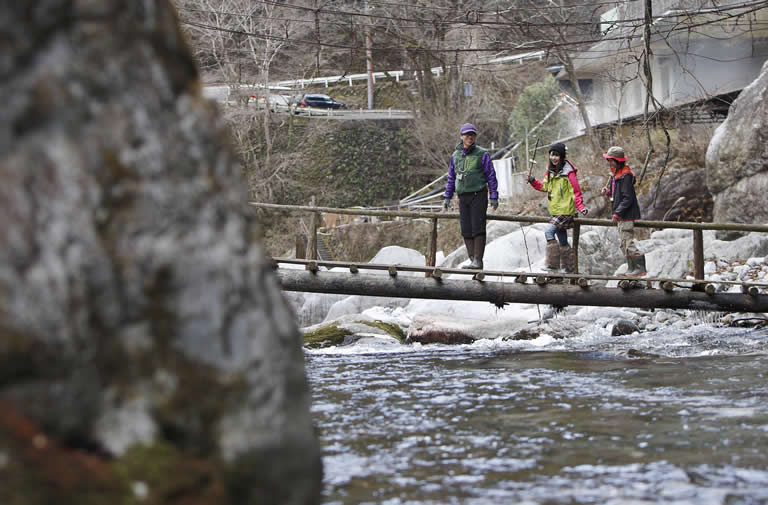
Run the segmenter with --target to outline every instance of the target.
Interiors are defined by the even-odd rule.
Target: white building
[[[768,10],[763,2],[723,0],[715,4],[701,0],[658,0],[653,2],[654,9],[651,36],[651,66],[654,96],[666,109],[740,91],[744,87],[755,79],[768,56]],[[601,16],[604,40],[585,51],[572,55],[575,70],[587,102],[591,123],[595,125],[642,115],[646,96],[645,79],[642,65],[644,48],[643,31],[643,1],[621,3]],[[564,89],[572,90],[568,76],[562,71],[557,77]],[[654,110],[651,104],[649,114]]]

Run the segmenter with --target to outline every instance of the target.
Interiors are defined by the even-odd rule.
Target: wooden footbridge
[[[438,219],[458,219],[458,213],[433,213],[402,211],[347,209],[307,206],[289,206],[251,202],[257,208],[313,214],[308,259],[273,258],[283,290],[334,294],[475,301],[488,301],[500,307],[508,303],[629,307],[682,309],[729,312],[768,312],[768,282],[707,281],[704,276],[703,230],[719,230],[753,232],[768,232],[768,226],[731,223],[699,223],[652,221],[635,221],[635,227],[690,229],[693,237],[694,279],[654,278],[631,279],[624,277],[599,275],[542,273],[455,269],[444,269],[435,266]],[[345,214],[367,216],[428,219],[432,222],[426,266],[366,264],[317,260],[316,237],[321,213]],[[615,226],[610,220],[577,218],[573,234],[573,247],[577,266],[580,225]],[[489,214],[487,219],[526,223],[549,222],[549,217],[515,216]],[[740,286],[739,292],[719,292],[718,286]],[[596,282],[617,280],[616,288],[601,287]]]

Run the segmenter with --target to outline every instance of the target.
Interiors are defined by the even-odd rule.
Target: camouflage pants
[[[636,245],[634,237],[634,221],[618,221],[617,223],[620,246],[624,256],[636,256],[641,254]]]

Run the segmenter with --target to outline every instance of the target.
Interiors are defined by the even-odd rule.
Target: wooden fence
[[[309,259],[317,259],[317,233],[323,214],[370,216],[389,218],[428,219],[432,222],[428,244],[427,267],[434,267],[436,262],[438,225],[438,219],[459,219],[458,212],[429,212],[353,209],[332,208],[328,207],[287,205],[253,202],[248,204],[256,208],[286,211],[292,213],[310,213],[313,217],[311,223],[308,250]],[[641,228],[693,230],[693,237],[694,279],[704,280],[704,247],[703,230],[750,232],[768,232],[768,225],[737,223],[704,223],[661,221],[637,220],[635,226]],[[578,250],[580,225],[615,227],[614,221],[604,219],[576,218],[573,234],[574,265],[578,269]],[[547,223],[552,218],[540,216],[508,215],[489,213],[486,219],[493,220],[526,223]]]

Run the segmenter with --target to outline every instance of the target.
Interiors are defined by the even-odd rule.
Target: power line
[[[553,23],[533,23],[529,21],[474,21],[470,23],[465,20],[447,20],[439,21],[431,20],[352,13],[348,11],[333,11],[326,9],[325,13],[340,12],[352,15],[362,15],[390,21],[405,21],[421,23],[417,25],[402,26],[398,27],[404,29],[408,28],[423,29],[425,23],[431,26],[492,27],[510,28],[514,27],[534,29],[539,27],[550,28]],[[734,13],[729,17],[739,17],[768,5],[765,0],[758,0],[725,7],[708,9],[708,13],[716,14],[720,13],[725,14],[731,11],[754,7],[753,11]],[[349,26],[346,22],[319,20],[301,20],[293,18],[269,18],[276,21],[293,22],[339,26]],[[642,19],[615,20],[612,25],[620,28],[640,27]],[[201,9],[183,8],[183,10],[221,15],[228,15],[244,17],[255,17],[252,15],[237,13],[226,13]],[[203,29],[215,29],[220,28],[199,21],[185,20],[185,24]],[[256,0],[262,3],[286,7],[290,9],[297,8],[304,10],[311,10],[311,8],[279,3],[268,0]],[[657,21],[663,19],[677,18],[692,13],[679,12],[669,15],[656,17]],[[311,43],[329,47],[336,47],[344,49],[349,49],[353,47],[329,43],[322,43],[315,40]],[[595,27],[595,22],[580,22],[578,23],[568,23],[568,27],[581,26]],[[379,27],[375,24],[366,24],[358,22],[352,27]],[[587,40],[577,41],[577,44],[594,42],[594,38]],[[300,39],[296,39],[296,43],[310,43]],[[257,34],[250,34],[250,36],[260,36]]]
[[[626,41],[639,40],[643,36],[630,33],[608,37],[595,38],[591,37],[574,42],[566,41],[560,42],[546,41],[526,42],[514,46],[487,48],[447,48],[437,49],[407,46],[378,46],[374,48],[379,51],[408,51],[438,53],[484,53],[517,50],[546,50],[612,41]],[[184,24],[206,30],[217,31],[267,40],[303,45],[307,45],[349,50],[362,49],[362,46],[292,38],[288,37],[280,37],[254,33],[235,29],[220,27],[192,21],[180,21]],[[735,14],[726,15],[722,18],[713,19],[697,23],[685,24],[665,30],[665,34],[680,31],[691,31],[695,28],[713,24],[729,19],[742,16],[763,8],[768,2],[762,1],[739,5],[747,5],[756,6],[752,10]]]
[[[551,3],[544,5],[529,5],[518,7],[506,7],[502,9],[467,9],[459,12],[463,18],[468,13],[482,15],[495,16],[510,12],[521,12],[562,10],[582,10],[586,8],[597,9],[604,6],[617,6],[617,0],[610,0],[602,2],[592,2],[559,6]],[[383,17],[359,11],[324,8],[318,8],[286,3],[275,0],[254,0],[250,3],[257,3],[279,7],[316,13],[362,16]],[[407,9],[417,9],[421,12],[442,11],[456,13],[457,9],[453,7],[443,7],[432,5],[417,5],[413,3],[395,2],[389,2],[381,0],[367,0],[367,4],[390,6]],[[248,15],[242,13],[219,11],[214,11],[189,7],[177,6],[177,10],[181,10],[236,15]],[[624,4],[637,2],[641,0],[624,0]],[[412,18],[416,20],[421,18]]]
[[[552,22],[540,23],[532,23],[528,21],[492,21],[468,20],[466,15],[449,19],[437,19],[404,17],[346,11],[334,11],[327,9],[314,10],[309,8],[282,4],[275,4],[290,9],[298,9],[312,12],[317,14],[336,15],[354,17],[361,17],[389,21],[409,22],[418,23],[413,25],[406,25],[407,28],[422,28],[424,24],[435,26],[457,25],[462,26],[498,26],[507,27],[511,25],[518,25],[551,26]],[[251,18],[257,15],[241,13],[182,8],[181,10],[211,14]],[[315,19],[275,18],[270,16],[269,20],[281,20],[305,23],[315,23]],[[592,26],[596,23],[589,21],[568,23],[572,26]],[[322,20],[321,24],[347,25],[345,22]],[[356,26],[369,26],[374,27],[378,25],[372,23],[367,25],[361,22],[356,22]],[[272,3],[266,0],[260,0],[264,3]]]
[[[610,0],[603,2],[593,2],[560,6],[548,2],[548,5],[520,7],[506,7],[500,10],[469,9],[480,14],[496,15],[503,12],[520,11],[526,11],[531,9],[548,10],[552,10],[566,8],[581,8],[588,7],[592,8],[610,5],[615,7],[617,0]],[[456,7],[443,7],[431,5],[414,5],[413,3],[395,2],[391,2],[380,0],[366,0],[370,4],[375,4],[405,8],[417,8],[420,10],[427,10],[456,11]],[[625,3],[633,3],[641,0],[625,0]]]

